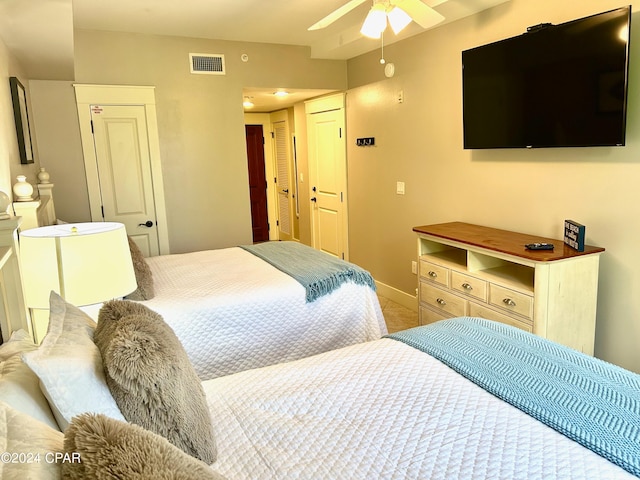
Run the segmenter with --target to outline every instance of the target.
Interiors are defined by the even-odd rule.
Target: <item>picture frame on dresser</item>
[[[24,87],[17,77],[9,77],[16,130],[18,147],[20,155],[20,160],[22,164],[29,164],[34,163],[29,117],[28,106],[26,91]]]

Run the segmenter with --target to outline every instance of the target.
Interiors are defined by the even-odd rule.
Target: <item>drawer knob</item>
[[[428,275],[433,278],[437,278],[437,273],[434,271],[430,271],[429,270]]]
[[[503,298],[503,303],[507,305],[508,306],[512,307],[516,306],[516,304],[513,300],[509,298],[505,298],[504,300]]]
[[[470,291],[474,289],[473,288],[471,284],[465,282],[461,285],[463,289]]]
[[[445,300],[441,298],[437,298],[436,301],[439,305],[444,306],[446,305],[446,301]]]

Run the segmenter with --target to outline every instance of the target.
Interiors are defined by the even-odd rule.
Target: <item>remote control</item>
[[[555,246],[551,243],[532,243],[530,244],[526,244],[525,247],[529,250],[553,250]]]

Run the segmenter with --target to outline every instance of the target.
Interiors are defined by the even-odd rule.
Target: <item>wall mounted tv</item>
[[[617,146],[625,144],[626,111],[631,6],[618,9],[557,25],[543,24],[529,27],[524,34],[462,52],[463,80],[463,121],[465,149],[562,147],[597,146]]]

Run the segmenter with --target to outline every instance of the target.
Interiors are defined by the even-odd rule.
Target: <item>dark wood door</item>
[[[253,242],[260,242],[269,240],[269,229],[267,207],[267,185],[265,171],[264,146],[263,131],[262,125],[245,125],[248,162],[249,181],[253,238]]]

